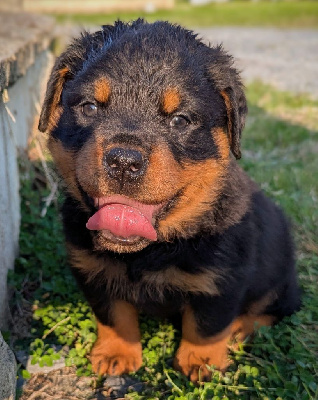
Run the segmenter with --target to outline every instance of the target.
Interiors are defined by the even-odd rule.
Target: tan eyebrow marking
[[[169,114],[173,112],[177,109],[181,102],[181,98],[179,92],[176,88],[168,88],[170,89],[166,89],[163,95],[162,99],[162,103],[163,111]]]
[[[108,101],[111,91],[111,89],[109,81],[104,77],[100,77],[94,84],[94,94],[95,100],[101,103],[105,103]]]

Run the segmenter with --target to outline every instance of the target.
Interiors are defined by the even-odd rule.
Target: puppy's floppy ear
[[[224,100],[226,106],[227,112],[227,121],[228,133],[230,141],[231,150],[234,155],[237,159],[241,158],[240,144],[242,131],[245,125],[245,121],[247,112],[247,106],[245,94],[240,86],[229,87],[225,89],[220,92]]]
[[[244,87],[238,72],[233,66],[233,58],[224,51],[221,45],[212,49],[213,59],[210,71],[214,84],[219,92],[223,97],[227,113],[227,127],[231,150],[234,155],[237,159],[241,158],[240,142],[242,131],[245,125],[245,121],[248,109],[246,99],[244,92]]]
[[[60,113],[60,103],[62,91],[65,83],[67,79],[70,74],[70,70],[64,61],[62,56],[57,59],[55,64],[52,70],[47,86],[46,93],[40,116],[39,124],[38,128],[41,132],[45,132],[47,129],[51,130],[55,126],[58,120]]]

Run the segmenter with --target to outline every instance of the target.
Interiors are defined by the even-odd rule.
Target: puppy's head
[[[50,78],[40,120],[39,129],[50,133],[49,147],[58,168],[66,184],[68,194],[78,201],[87,214],[87,229],[91,230],[96,249],[107,249],[119,252],[139,251],[153,241],[167,241],[196,234],[201,228],[201,221],[205,219],[222,192],[232,151],[235,157],[240,158],[240,139],[247,110],[242,84],[229,56],[219,47],[207,47],[191,32],[164,22],[149,24],[139,20],[129,24],[117,23],[113,26],[104,26],[101,31],[91,34],[85,33],[78,39],[57,59]]]

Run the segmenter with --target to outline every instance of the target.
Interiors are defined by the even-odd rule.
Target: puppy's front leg
[[[140,334],[138,322],[138,314],[136,309],[130,304],[121,300],[117,300],[111,306],[108,326],[98,321],[98,337],[91,353],[91,361],[94,372],[100,374],[119,375],[125,373],[133,372],[139,369],[142,363],[142,349],[140,341]]]
[[[216,321],[216,315],[211,308],[211,315],[204,315],[201,310],[207,306],[203,304],[201,309],[197,309],[189,305],[185,307],[182,318],[182,339],[174,360],[174,365],[175,369],[179,370],[187,376],[195,383],[199,381],[210,379],[211,373],[205,365],[214,365],[220,370],[225,370],[229,364],[228,355],[228,343],[231,338],[231,324],[232,320],[231,316],[225,316],[220,313],[222,321]]]

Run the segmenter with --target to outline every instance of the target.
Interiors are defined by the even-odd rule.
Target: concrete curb
[[[13,13],[1,11],[0,16],[0,93],[4,89],[13,84],[20,76],[24,75],[30,66],[35,62],[36,56],[49,47],[52,39],[52,31],[54,27],[54,20],[46,16],[34,15],[21,12]]]
[[[17,367],[14,355],[7,344],[4,340],[0,331],[0,393],[0,400],[15,400],[16,380]]]
[[[18,246],[20,215],[19,182],[19,175],[17,159],[20,150],[26,150],[30,134],[34,125],[35,118],[38,113],[44,90],[44,84],[47,80],[50,67],[52,66],[53,58],[49,48],[53,38],[54,20],[50,17],[34,15],[20,12],[5,12],[1,11],[0,16],[0,186],[5,189],[0,191],[0,329],[7,327],[8,311],[7,280],[7,271],[14,268],[14,260],[18,253]]]

